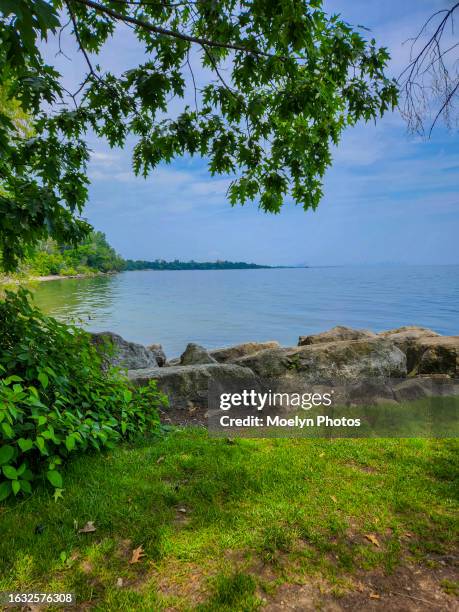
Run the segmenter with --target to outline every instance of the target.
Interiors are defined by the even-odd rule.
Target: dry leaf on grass
[[[145,554],[143,550],[143,546],[142,545],[132,551],[132,556],[130,561],[128,562],[131,564],[138,563]]]
[[[84,527],[78,530],[78,533],[89,533],[97,531],[93,521],[88,521]]]
[[[182,513],[186,513],[187,511],[187,509],[183,507],[179,508],[178,507],[178,512]]]
[[[376,593],[372,593],[368,596],[372,599],[380,599],[380,595]]]
[[[337,503],[337,498],[333,495],[330,496],[333,502],[336,503]]]
[[[371,542],[373,544],[378,547],[380,547],[380,544],[376,536],[372,534],[365,534],[365,538]]]
[[[165,457],[166,456],[161,456],[157,459],[156,463],[158,464],[164,461]]]

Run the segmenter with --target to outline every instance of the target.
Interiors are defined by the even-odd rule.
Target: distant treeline
[[[51,239],[41,242],[20,264],[17,271],[32,276],[43,276],[54,275],[69,276],[81,274],[88,275],[99,273],[140,270],[214,270],[271,268],[271,266],[242,262],[220,261],[210,262],[182,261],[178,260],[170,261],[159,259],[152,261],[123,259],[108,243],[104,234],[98,231],[92,231],[78,246],[72,246],[58,243]],[[0,274],[2,273],[1,256],[0,257]]]
[[[125,270],[212,270],[241,269],[265,269],[271,267],[266,265],[258,265],[253,263],[224,261],[206,262],[197,262],[192,260],[187,262],[176,260],[168,262],[163,260],[148,261],[140,260],[128,260],[125,261]]]

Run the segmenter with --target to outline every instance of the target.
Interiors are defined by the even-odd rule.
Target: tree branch
[[[112,9],[91,0],[70,0],[84,5],[109,16],[116,20],[127,22],[154,33],[198,44],[202,46],[221,48],[237,51],[241,51],[250,54],[267,57],[277,57],[285,60],[286,58],[258,50],[250,49],[244,46],[230,43],[218,42],[208,39],[193,36],[157,26],[145,21],[128,15],[124,15]]]

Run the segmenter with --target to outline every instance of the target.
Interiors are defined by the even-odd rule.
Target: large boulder
[[[380,332],[377,335],[381,337],[393,339],[414,338],[425,336],[436,337],[441,336],[437,332],[425,327],[413,325],[408,325]]]
[[[406,376],[406,358],[403,352],[389,340],[378,338],[367,338],[369,339],[320,343],[292,348],[281,348],[264,350],[253,355],[238,359],[235,363],[249,368],[257,375],[264,378],[298,377],[312,381],[331,381],[336,380],[349,381],[367,377],[385,377],[402,378]]]
[[[239,358],[256,353],[262,350],[277,348],[279,347],[279,343],[275,341],[268,341],[266,342],[249,342],[228,347],[226,347],[209,351],[209,354],[219,363],[230,363]]]
[[[412,351],[415,359],[413,374],[424,375],[446,374],[452,377],[459,377],[459,336],[441,336],[437,337],[424,337],[419,339],[416,343]]]
[[[218,363],[208,352],[205,348],[197,344],[193,343],[189,343],[180,358],[180,365],[196,365],[203,364]]]
[[[299,337],[298,346],[306,346],[310,345],[341,341],[358,340],[363,340],[377,337],[376,334],[368,330],[355,329],[344,326],[335,326],[329,330],[317,334],[313,334]]]
[[[161,344],[152,344],[147,346],[147,349],[153,353],[159,366],[161,367],[165,366],[167,362],[167,358],[165,353]]]
[[[212,363],[205,364],[182,366],[172,366],[165,368],[148,368],[141,370],[130,370],[128,375],[133,384],[142,386],[147,384],[151,380],[156,380],[158,389],[167,395],[172,409],[186,410],[192,407],[207,408],[208,398],[208,388],[210,380],[219,381],[229,381],[239,384],[252,385],[255,379],[253,373],[247,368],[231,364],[224,364]]]
[[[420,358],[418,342],[424,338],[433,337],[439,337],[439,334],[427,328],[418,326],[403,326],[398,328],[385,331],[379,333],[378,337],[389,339],[399,348],[404,352],[407,358],[407,368],[408,372],[412,372]]]
[[[158,364],[155,354],[144,346],[140,344],[124,340],[120,335],[108,331],[106,332],[92,333],[92,341],[103,354],[108,364],[131,370],[143,368],[156,367]]]
[[[444,374],[454,377],[459,375],[459,336],[442,336],[428,328],[413,326],[407,326],[381,333],[377,336],[390,340],[404,352],[407,358],[407,370],[413,375],[421,375]]]

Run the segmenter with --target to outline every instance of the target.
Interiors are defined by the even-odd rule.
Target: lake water
[[[35,291],[36,303],[44,310],[62,320],[80,318],[82,326],[91,331],[109,330],[120,334],[126,339],[143,343],[161,343],[169,357],[179,355],[190,340],[211,348],[249,341],[277,340],[284,345],[296,345],[299,335],[321,331],[338,324],[378,331],[410,324],[426,326],[444,334],[459,334],[459,266],[390,266],[384,267],[346,267],[209,271],[141,271],[88,279],[41,282]]]

